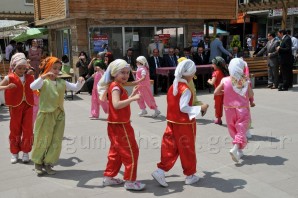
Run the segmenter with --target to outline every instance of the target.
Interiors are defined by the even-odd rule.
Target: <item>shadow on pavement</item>
[[[74,166],[79,163],[84,161],[82,160],[77,157],[71,157],[67,159],[64,159],[60,158],[57,164],[58,165],[65,167],[70,167]]]
[[[255,165],[260,164],[275,165],[284,165],[285,162],[289,160],[288,159],[278,156],[272,157],[260,155],[253,156],[248,156],[244,155],[242,159],[244,160],[239,164],[236,164],[237,167],[240,167],[246,165]]]
[[[204,176],[195,186],[202,188],[213,188],[219,191],[227,193],[234,192],[238,190],[239,189],[243,189],[244,187],[247,183],[245,180],[241,179],[224,179],[220,177],[215,177],[213,176],[221,172],[214,171],[216,172],[210,172],[204,171]]]
[[[248,140],[251,141],[257,141],[272,142],[280,142],[280,140],[274,137],[270,136],[264,136],[256,135],[252,135],[252,138]]]

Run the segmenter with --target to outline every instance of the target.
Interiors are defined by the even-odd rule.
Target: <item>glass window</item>
[[[151,39],[153,39],[154,33],[154,27],[125,27],[125,53],[128,48],[132,48],[133,50],[134,57],[137,57],[141,55],[147,57],[148,50],[147,50],[150,43],[151,43]]]
[[[92,54],[104,51],[111,51],[115,59],[120,58],[122,58],[123,51],[122,36],[122,27],[94,27],[89,29],[90,35],[90,54]]]
[[[294,23],[293,28],[293,35],[294,35],[298,34],[298,16],[294,16],[294,17],[293,21],[294,19],[293,25]]]
[[[60,58],[64,55],[66,55],[70,58],[71,53],[70,46],[70,31],[69,29],[66,29],[62,30],[58,30],[56,33],[56,37],[57,53],[57,57]]]
[[[171,47],[179,47],[181,50],[184,46],[184,28],[182,27],[157,27],[157,31],[156,34],[163,35],[163,42],[165,46],[165,53],[167,53],[168,48]]]

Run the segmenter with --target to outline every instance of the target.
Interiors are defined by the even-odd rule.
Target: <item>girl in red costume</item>
[[[161,185],[164,187],[168,186],[165,180],[165,172],[169,171],[174,165],[179,155],[180,156],[183,172],[186,177],[185,184],[189,185],[198,182],[199,178],[196,174],[196,153],[195,149],[196,127],[195,117],[201,113],[203,116],[206,112],[208,107],[207,103],[201,106],[192,106],[193,98],[194,97],[188,85],[194,76],[196,71],[195,63],[188,59],[179,63],[175,71],[175,79],[172,86],[169,89],[167,95],[167,126],[163,136],[161,147],[161,161],[157,165],[158,169],[152,173],[153,178]]]
[[[218,56],[212,60],[212,64],[214,69],[214,71],[212,74],[212,79],[210,79],[207,81],[210,85],[214,85],[214,88],[217,88],[221,81],[224,77],[229,75],[228,70],[227,70],[225,61],[222,57]],[[214,122],[216,124],[222,125],[222,120],[221,120],[223,113],[223,103],[224,95],[215,95],[214,98],[215,115],[216,119]]]
[[[137,93],[137,88],[133,88],[132,94],[128,97],[127,91],[123,88],[123,84],[128,81],[130,70],[130,66],[125,60],[118,59],[110,63],[104,75],[99,82],[98,87],[99,96],[101,100],[106,100],[106,94],[108,94],[109,107],[108,124],[108,135],[111,142],[106,169],[104,173],[103,186],[116,185],[123,183],[123,180],[113,177],[117,176],[122,164],[125,166],[124,177],[125,182],[124,187],[128,190],[143,190],[146,185],[136,181],[137,166],[139,151],[137,143],[135,138],[134,131],[130,123],[130,103],[139,99],[141,97]]]
[[[12,83],[17,86],[14,88],[5,90],[5,97],[6,105],[9,106],[11,120],[10,121],[10,133],[9,138],[10,142],[11,162],[13,164],[17,163],[20,150],[23,154],[22,160],[24,164],[29,162],[29,154],[27,154],[31,151],[33,140],[33,125],[32,121],[34,100],[33,99],[33,92],[30,88],[30,84],[34,81],[34,77],[31,75],[25,73],[27,69],[27,61],[25,55],[22,53],[17,53],[11,57],[10,65],[12,73],[8,74],[3,80],[0,85],[4,86]]]

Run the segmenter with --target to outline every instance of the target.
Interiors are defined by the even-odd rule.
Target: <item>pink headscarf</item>
[[[10,62],[10,68],[13,72],[18,66],[24,65],[27,65],[27,63],[28,65],[27,60],[24,54],[22,53],[17,53],[13,55]]]

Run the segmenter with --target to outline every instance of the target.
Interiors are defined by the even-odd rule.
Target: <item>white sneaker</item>
[[[12,154],[11,159],[11,163],[13,164],[17,163],[18,159],[18,154]]]
[[[29,154],[27,153],[23,153],[22,161],[23,163],[27,163],[31,160],[29,158]]]
[[[130,182],[131,181],[126,181],[124,185],[124,188],[127,190],[134,190],[139,191],[144,189],[146,185],[138,181]]]
[[[238,155],[240,159],[242,158],[244,154],[243,151],[244,150],[239,149],[238,151]]]
[[[124,181],[122,179],[110,177],[104,177],[103,182],[103,186],[109,186],[122,184]]]
[[[200,176],[194,175],[189,175],[191,176],[187,176],[185,180],[185,184],[188,185],[194,184],[194,183],[198,182],[200,178],[198,177]]]
[[[247,130],[246,135],[247,139],[251,139],[252,137],[252,133],[251,135],[250,130]]]
[[[161,114],[162,113],[158,110],[155,110],[155,113],[151,116],[154,118]]]
[[[156,170],[151,174],[154,179],[162,186],[164,187],[168,187],[168,184],[166,182],[164,173],[163,173],[158,170]]]
[[[143,116],[147,114],[147,113],[146,109],[144,109],[139,113],[138,114],[139,116]]]
[[[230,154],[232,158],[232,160],[238,163],[240,158],[239,154],[238,153],[238,149],[239,151],[238,146],[237,148],[235,144],[234,147],[230,150]]]

